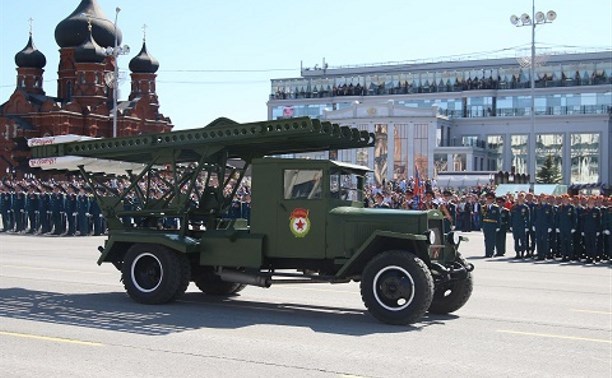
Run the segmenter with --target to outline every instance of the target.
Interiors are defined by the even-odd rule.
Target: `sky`
[[[513,56],[528,48],[531,40],[530,27],[513,27],[509,20],[512,14],[531,13],[532,0],[376,0],[311,0],[307,1],[253,0],[97,0],[107,18],[114,21],[116,7],[121,7],[117,23],[123,34],[123,43],[130,46],[131,54],[119,58],[120,69],[125,72],[126,79],[121,86],[120,101],[129,95],[129,60],[140,51],[145,23],[148,52],[159,60],[157,91],[161,112],[172,119],[175,129],[202,127],[221,116],[244,122],[267,120],[267,103],[271,88],[270,79],[300,77],[300,63],[309,68],[325,60],[329,67],[427,59],[451,56],[466,57],[483,54]],[[48,95],[55,96],[59,53],[54,37],[55,26],[76,8],[81,0],[0,0],[0,103],[4,103],[15,90],[16,74],[14,57],[27,43],[30,17],[33,21],[34,44],[47,58],[44,76],[44,89]],[[610,50],[612,46],[612,0],[536,0],[536,11],[556,10],[557,18],[553,23],[536,27],[536,41],[539,51],[550,49],[557,51]]]

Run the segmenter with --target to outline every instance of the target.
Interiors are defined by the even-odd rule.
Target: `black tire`
[[[456,311],[465,305],[471,296],[473,289],[473,279],[471,273],[469,273],[466,279],[445,284],[435,288],[433,299],[428,312],[435,314],[447,314]],[[460,256],[457,258],[463,266],[467,266],[467,262]]]
[[[171,302],[179,298],[184,294],[189,282],[189,273],[190,267],[186,256],[177,253],[162,246],[150,244],[135,244],[127,251],[122,268],[122,281],[129,296],[135,301],[146,304],[161,304]]]
[[[194,281],[197,287],[204,293],[208,295],[217,296],[229,296],[234,295],[243,290],[247,285],[245,284],[230,282],[222,281],[218,276],[211,272],[206,272],[199,275]]]
[[[385,323],[397,325],[405,325],[413,323],[421,319],[430,306],[433,295],[433,279],[430,271],[423,261],[411,253],[404,251],[388,251],[374,257],[364,268],[360,285],[362,299],[366,307],[375,318]]]

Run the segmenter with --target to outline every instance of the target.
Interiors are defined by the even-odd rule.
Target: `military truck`
[[[364,188],[369,168],[340,161],[286,158],[290,154],[317,151],[371,148],[375,137],[368,132],[306,117],[241,124],[222,117],[203,128],[166,133],[37,145],[32,148],[31,166],[52,169],[78,169],[91,189],[106,219],[109,232],[97,264],[111,263],[119,270],[127,293],[133,300],[146,304],[160,304],[178,300],[192,281],[205,295],[232,296],[249,284],[266,288],[278,284],[359,282],[362,299],[369,312],[382,322],[403,325],[418,321],[427,313],[450,313],[462,307],[472,294],[472,266],[463,259],[458,250],[463,239],[456,232],[444,229],[444,216],[439,210],[415,211],[364,207]],[[251,201],[250,220],[226,216],[246,176],[251,178]],[[123,174],[124,185],[112,185],[111,174]]]

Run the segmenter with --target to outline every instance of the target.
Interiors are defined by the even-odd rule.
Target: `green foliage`
[[[539,170],[536,175],[536,182],[540,184],[556,184],[562,182],[562,177],[559,166],[559,162],[555,159],[553,155],[548,155],[544,163]]]

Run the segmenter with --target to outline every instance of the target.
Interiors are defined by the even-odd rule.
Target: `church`
[[[43,87],[43,77],[46,60],[45,55],[35,47],[31,29],[26,46],[14,56],[17,74],[15,90],[8,100],[0,105],[0,177],[10,172],[19,175],[28,172],[28,152],[23,149],[25,139],[55,135],[75,134],[96,137],[113,137],[114,76],[116,60],[110,48],[121,45],[122,32],[107,18],[96,0],[82,0],[70,15],[58,23],[55,29],[55,39],[60,49],[56,96],[47,95]],[[159,112],[159,103],[156,91],[156,73],[160,64],[148,51],[144,37],[142,48],[129,62],[131,88],[128,100],[117,102],[117,112],[116,133],[117,137],[171,131],[173,126],[171,120]]]

